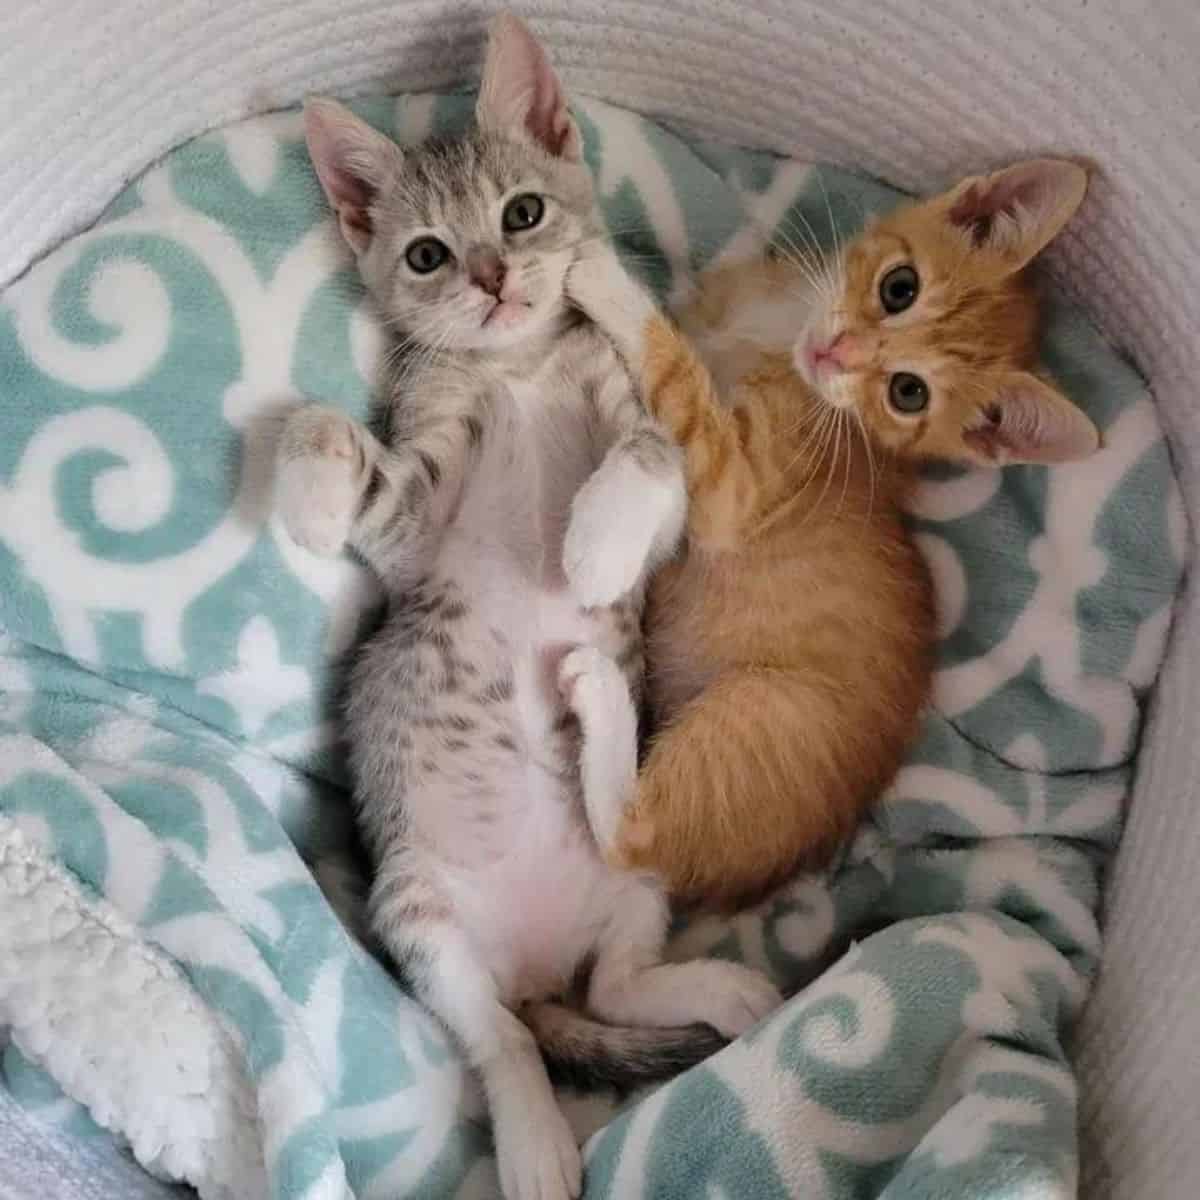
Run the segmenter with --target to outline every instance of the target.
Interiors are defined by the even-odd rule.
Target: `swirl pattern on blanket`
[[[125,190],[96,227],[59,248],[3,296],[0,324],[0,811],[167,952],[233,1036],[254,1089],[272,1194],[284,1199],[489,1196],[496,1186],[478,1096],[445,1035],[346,932],[314,882],[351,862],[353,847],[335,717],[340,673],[379,601],[373,581],[356,563],[315,560],[266,519],[272,438],[281,414],[303,394],[363,415],[385,345],[308,165],[295,112],[239,124],[185,145]],[[929,473],[912,521],[935,574],[941,614],[940,672],[922,738],[882,804],[829,875],[797,880],[757,909],[730,920],[701,919],[679,932],[674,953],[716,952],[764,966],[795,996],[763,1029],[651,1096],[568,1104],[589,1130],[588,1197],[1073,1195],[1075,1090],[1061,1035],[1084,998],[1099,953],[1098,876],[1118,838],[1145,699],[1157,672],[1183,566],[1184,516],[1154,406],[1134,371],[1075,313],[1055,303],[1045,342],[1046,363],[1105,433],[1102,453],[1071,468]],[[578,109],[608,223],[635,266],[666,300],[681,299],[696,268],[751,251],[766,233],[797,245],[828,245],[896,194],[854,175],[680,138],[647,120],[595,102]],[[355,109],[402,140],[456,129],[472,109],[469,95],[366,100]],[[95,1128],[35,1079],[38,1047],[21,1045],[4,1059],[14,1093],[74,1129]]]

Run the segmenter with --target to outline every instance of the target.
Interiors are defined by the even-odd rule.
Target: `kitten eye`
[[[925,382],[918,376],[905,372],[898,372],[890,377],[888,398],[891,407],[900,413],[910,415],[922,412],[929,404],[929,391]]]
[[[893,315],[905,311],[913,304],[919,293],[920,281],[917,271],[910,265],[898,266],[887,272],[881,281],[879,289],[880,302],[887,313]]]
[[[532,193],[526,193],[518,196],[509,201],[502,213],[502,226],[505,232],[519,232],[533,228],[542,221],[545,211],[545,204],[541,197]]]
[[[408,246],[405,255],[408,266],[417,274],[430,274],[447,261],[451,254],[445,244],[436,238],[424,237],[416,240]]]

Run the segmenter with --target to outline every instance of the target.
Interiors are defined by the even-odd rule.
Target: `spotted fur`
[[[539,47],[517,20],[501,17],[490,41],[474,132],[402,151],[330,101],[308,106],[307,128],[313,162],[369,290],[410,354],[382,422],[383,440],[333,409],[304,408],[287,424],[278,457],[278,505],[295,539],[324,554],[352,545],[384,582],[390,614],[360,654],[349,688],[346,716],[360,824],[376,870],[369,905],[371,926],[420,997],[447,1024],[480,1074],[491,1112],[502,1186],[508,1200],[563,1200],[581,1189],[580,1154],[551,1091],[537,1042],[575,1079],[641,1081],[688,1065],[762,1016],[779,998],[764,977],[728,962],[661,963],[668,913],[660,887],[603,861],[585,810],[586,794],[636,770],[633,727],[616,756],[581,752],[576,685],[591,654],[612,665],[599,698],[626,720],[641,681],[640,613],[646,573],[673,551],[682,529],[686,501],[679,452],[641,407],[626,369],[606,338],[569,306],[562,287],[569,265],[598,234],[590,181],[563,94]],[[512,197],[532,193],[545,201],[544,221],[531,230],[506,234],[501,216]],[[424,275],[407,255],[416,238],[437,237],[450,257]],[[587,963],[586,1016],[558,1001]],[[597,703],[595,672],[581,686]]]

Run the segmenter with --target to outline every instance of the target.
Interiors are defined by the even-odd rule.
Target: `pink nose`
[[[818,344],[813,344],[809,349],[810,364],[815,369],[820,367],[833,368],[839,371],[845,370],[848,365],[848,357],[851,347],[848,337],[844,332],[839,334],[823,347]]]
[[[496,250],[486,246],[475,246],[467,251],[465,263],[471,282],[489,295],[499,298],[503,287],[506,275],[506,265]]]
[[[831,363],[841,370],[847,369],[847,354],[849,349],[848,340],[844,332],[837,335],[823,350],[818,349],[816,353],[819,361],[826,361]]]

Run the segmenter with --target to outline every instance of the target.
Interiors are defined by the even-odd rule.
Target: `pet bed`
[[[6,291],[0,315],[0,626],[0,1020],[11,1028],[2,1068],[11,1096],[94,1138],[107,1128],[156,1174],[193,1183],[204,1197],[488,1196],[496,1189],[479,1096],[447,1037],[344,930],[310,872],[336,892],[354,862],[334,707],[338,677],[379,596],[361,567],[312,559],[267,520],[272,432],[298,393],[364,414],[383,342],[312,178],[295,111],[234,125],[185,145],[119,195],[93,230],[62,245]],[[759,908],[729,921],[704,919],[680,932],[673,952],[727,954],[766,968],[795,998],[748,1038],[646,1098],[569,1098],[574,1119],[590,1129],[587,1196],[1071,1196],[1077,1183],[1076,1084],[1062,1045],[1097,968],[1099,876],[1119,836],[1145,698],[1158,670],[1184,560],[1185,517],[1154,406],[1138,376],[1073,309],[1057,302],[1048,323],[1044,360],[1104,432],[1104,452],[1071,468],[931,473],[912,514],[938,586],[942,636],[936,695],[919,743],[888,795],[829,877],[801,877]],[[897,196],[858,176],[680,136],[624,110],[586,101],[576,107],[606,217],[636,266],[669,302],[699,266],[747,252],[767,233],[826,242]],[[473,98],[454,93],[361,100],[357,111],[404,141],[460,126]]]

